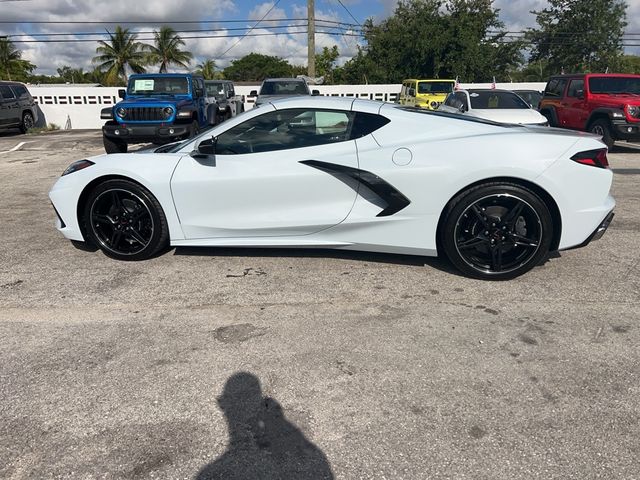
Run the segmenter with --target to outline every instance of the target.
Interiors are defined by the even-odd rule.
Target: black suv
[[[19,128],[22,133],[26,133],[30,129],[34,127],[37,120],[37,108],[34,100],[28,91],[24,84],[18,82],[4,81],[0,81],[0,130],[4,129]]]

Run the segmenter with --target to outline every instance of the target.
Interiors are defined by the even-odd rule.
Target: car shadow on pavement
[[[302,431],[286,418],[280,405],[275,399],[263,396],[259,380],[255,375],[245,372],[237,372],[227,380],[222,395],[216,399],[228,422],[229,439],[227,450],[216,459],[203,467],[196,476],[196,480],[241,480],[299,479],[312,480],[332,480],[334,476],[327,458],[319,448],[306,438]]]
[[[444,260],[437,257],[431,257],[401,254],[390,254],[369,252],[325,249],[293,248],[289,249],[281,248],[257,248],[211,247],[176,247],[173,255],[232,257],[258,257],[309,258],[330,258],[366,262],[383,263],[399,265],[428,266],[449,273],[457,273],[457,271]]]

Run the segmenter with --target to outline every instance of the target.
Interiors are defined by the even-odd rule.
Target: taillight
[[[607,149],[595,149],[597,150],[592,150],[580,152],[571,157],[571,160],[584,165],[593,166],[601,168],[609,168],[609,165],[607,157]]]

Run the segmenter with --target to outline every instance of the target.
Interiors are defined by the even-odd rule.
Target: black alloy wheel
[[[20,126],[20,130],[22,133],[26,133],[35,126],[35,123],[34,118],[31,112],[25,112],[23,115],[22,122]]]
[[[540,263],[548,254],[552,236],[553,224],[549,210],[545,204],[535,193],[518,185],[505,183],[503,184],[486,184],[474,188],[455,199],[446,217],[441,239],[446,255],[457,268],[471,276],[483,279],[504,280],[514,278],[528,271]]]
[[[85,231],[91,242],[100,248],[110,257],[122,260],[142,260],[150,257],[168,244],[168,229],[165,217],[161,207],[153,195],[142,186],[127,180],[109,180],[99,185],[92,191],[87,200],[84,213]]]

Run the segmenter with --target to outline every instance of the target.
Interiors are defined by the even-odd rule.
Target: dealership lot
[[[640,360],[636,351],[640,340],[640,147],[623,145],[611,154],[617,217],[603,239],[579,250],[567,251],[514,281],[494,283],[465,279],[439,260],[419,257],[307,250],[177,249],[144,263],[115,262],[98,252],[79,251],[53,229],[54,214],[46,194],[68,163],[104,151],[99,131],[75,131],[26,136],[0,134],[0,239],[0,474],[0,478],[207,478],[228,467],[244,478],[264,478],[254,473],[262,468],[266,478],[333,478],[356,479],[636,478],[640,469],[637,454],[640,449]],[[276,464],[287,468],[276,477]]]

